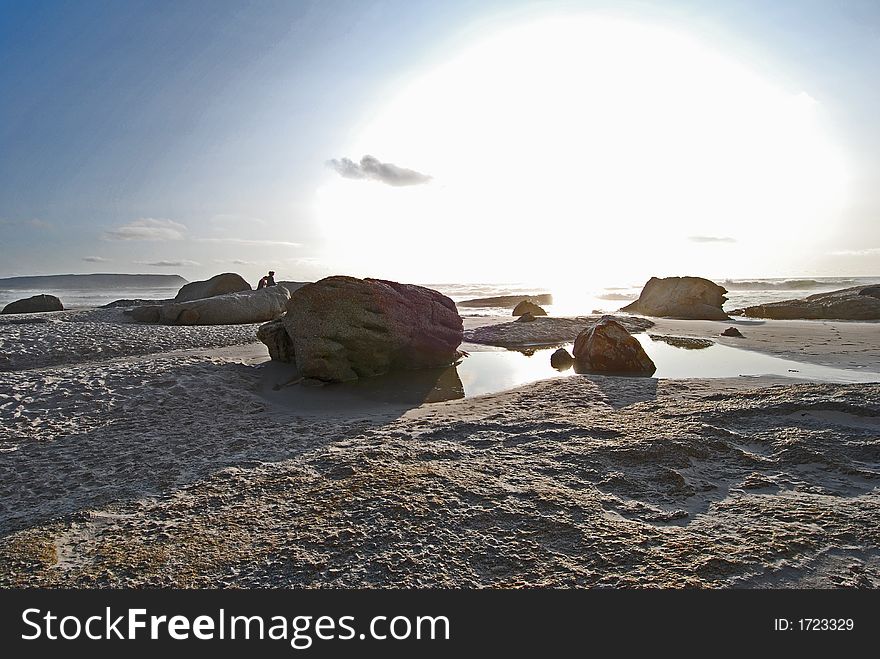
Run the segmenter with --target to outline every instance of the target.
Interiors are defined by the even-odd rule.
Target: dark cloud
[[[688,240],[698,243],[733,243],[737,242],[735,238],[729,237],[703,236],[690,236]]]
[[[392,186],[406,186],[423,184],[429,182],[433,177],[414,170],[400,167],[392,163],[383,163],[371,155],[364,155],[358,164],[347,158],[327,160],[327,164],[345,178],[376,180]]]

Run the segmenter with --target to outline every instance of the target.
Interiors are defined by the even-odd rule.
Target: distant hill
[[[0,278],[0,289],[12,290],[17,289],[99,289],[104,290],[120,288],[132,289],[137,288],[167,288],[179,287],[187,283],[187,280],[178,275],[154,274],[66,274],[64,275],[52,275]]]

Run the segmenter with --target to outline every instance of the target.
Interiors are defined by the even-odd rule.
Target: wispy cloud
[[[100,256],[86,256],[81,258],[83,261],[93,263],[105,263],[110,262],[110,259],[105,258]]]
[[[217,243],[222,243],[257,246],[276,246],[299,247],[301,243],[286,241],[255,239],[251,239],[231,238],[227,237],[223,238],[196,238],[195,240],[200,242]]]
[[[358,164],[348,158],[334,159],[327,161],[327,165],[331,167],[344,178],[376,180],[395,187],[423,184],[429,182],[433,177],[417,171],[401,167],[392,163],[383,163],[373,156],[369,155],[364,155]]]
[[[185,225],[166,219],[143,218],[122,226],[106,231],[104,235],[105,239],[126,241],[143,240],[163,241],[180,240],[184,238],[187,229]]]
[[[192,260],[183,259],[181,260],[170,260],[148,261],[136,261],[135,263],[142,265],[146,265],[156,267],[181,267],[200,266],[200,263]]]
[[[737,242],[735,238],[729,237],[705,236],[698,235],[694,236],[689,236],[688,239],[689,241],[699,243],[733,243]]]
[[[840,250],[831,252],[832,255],[837,256],[867,256],[880,254],[880,247],[875,247],[871,248],[867,248],[854,250]]]

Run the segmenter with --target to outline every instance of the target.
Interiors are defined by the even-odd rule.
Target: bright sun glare
[[[773,274],[823,240],[831,229],[846,196],[846,174],[842,157],[820,122],[817,103],[807,94],[784,90],[691,37],[665,29],[606,18],[568,16],[518,26],[481,41],[401,90],[350,146],[349,156],[369,155],[432,175],[430,184],[400,188],[369,181],[330,178],[317,194],[316,218],[325,233],[326,260],[359,275],[382,275],[417,282],[484,281],[527,281],[578,286],[594,281],[633,283],[650,274]]]

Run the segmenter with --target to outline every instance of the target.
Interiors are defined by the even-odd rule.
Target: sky
[[[385,277],[412,282],[636,282],[645,276],[681,274],[723,277],[880,275],[880,5],[870,0],[549,2],[485,1],[227,1],[0,2],[0,276],[103,272],[177,273],[191,280],[233,270],[254,281],[271,268],[278,279],[309,280],[332,274]]]

